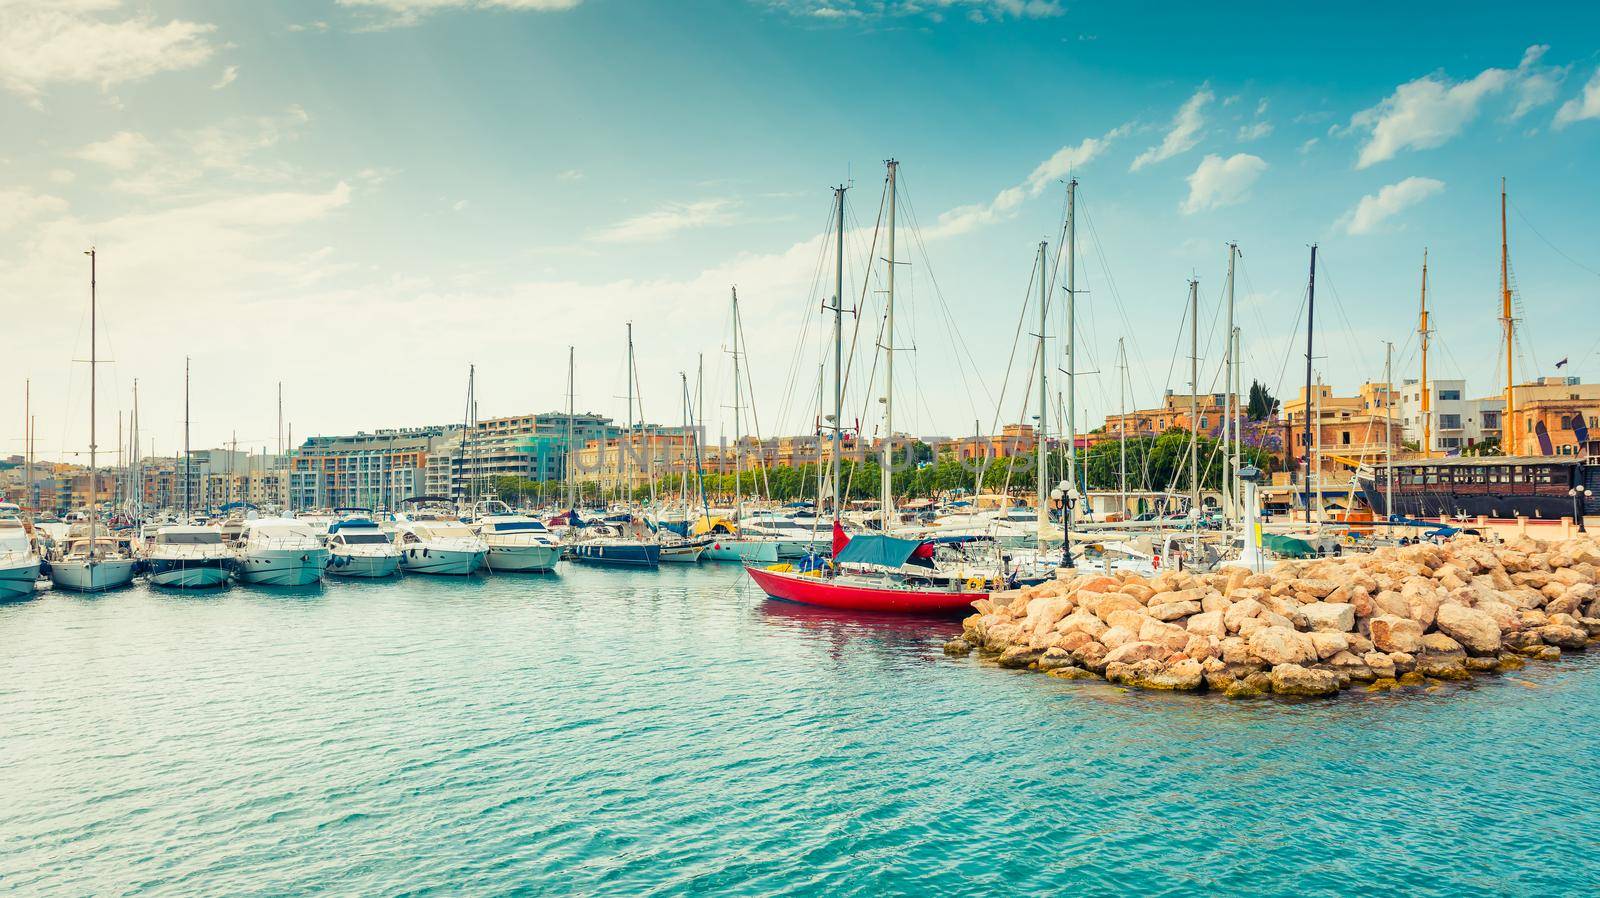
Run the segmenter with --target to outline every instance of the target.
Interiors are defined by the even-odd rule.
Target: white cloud
[[[929,239],[959,235],[1006,217],[1028,198],[1036,197],[1051,185],[1100,156],[1113,141],[1126,135],[1131,128],[1124,124],[1100,137],[1085,138],[1077,144],[1064,146],[1038,165],[1023,182],[1000,191],[991,202],[962,206],[942,213],[932,227],[925,229],[924,236]]]
[[[136,132],[122,131],[101,142],[90,144],[73,153],[74,157],[93,162],[118,170],[129,170],[153,152],[154,146],[146,137]]]
[[[578,7],[583,0],[336,0],[342,6],[364,8],[388,14],[385,25],[398,26],[413,25],[429,14],[450,10],[489,10],[545,12],[569,10]]]
[[[0,189],[0,231],[4,231],[35,218],[57,214],[66,210],[68,204],[60,198],[51,195],[39,194],[20,188],[18,189]]]
[[[1479,114],[1486,100],[1511,89],[1517,96],[1517,103],[1510,115],[1513,119],[1554,98],[1557,71],[1538,66],[1546,47],[1539,44],[1528,48],[1516,69],[1488,68],[1467,81],[1454,82],[1442,73],[1430,74],[1398,86],[1392,94],[1376,105],[1353,115],[1347,131],[1367,131],[1369,136],[1359,152],[1356,166],[1359,170],[1390,159],[1403,150],[1435,149],[1461,133]]]
[[[212,85],[212,89],[219,90],[231,85],[237,78],[239,66],[235,65],[230,65],[225,67],[219,79]]]
[[[663,240],[685,230],[730,224],[734,219],[732,210],[737,206],[737,201],[727,198],[714,198],[688,203],[673,203],[647,213],[632,217],[597,231],[592,235],[595,240],[611,243],[651,242]]]
[[[585,173],[579,169],[570,169],[561,172],[556,176],[558,180],[566,182],[573,182],[585,179]]]
[[[1271,122],[1259,121],[1254,123],[1240,127],[1237,137],[1242,142],[1248,142],[1268,136],[1273,132],[1274,128]]]
[[[1377,194],[1363,196],[1356,206],[1340,219],[1348,234],[1359,235],[1372,233],[1380,224],[1402,211],[1442,191],[1445,186],[1444,182],[1435,179],[1420,177],[1408,177],[1400,182],[1382,187]]]
[[[1267,111],[1269,107],[1269,101],[1267,98],[1263,98],[1258,101],[1255,115],[1258,117],[1263,116]]]
[[[47,177],[52,183],[61,184],[69,184],[73,182],[76,176],[74,172],[68,169],[58,168],[50,171]]]
[[[212,58],[217,48],[208,39],[215,26],[182,20],[161,22],[147,14],[107,21],[100,14],[119,9],[120,0],[82,0],[60,3],[43,0],[11,0],[0,4],[0,86],[34,102],[52,84],[93,84],[105,91],[120,83],[141,79],[162,72],[192,68]]]
[[[1161,144],[1150,148],[1135,158],[1130,167],[1130,171],[1137,171],[1148,165],[1166,160],[1189,150],[1198,144],[1200,131],[1204,123],[1202,109],[1215,98],[1208,85],[1202,85],[1180,108]]]
[[[1185,215],[1242,202],[1248,195],[1250,189],[1269,166],[1261,157],[1240,153],[1225,160],[1214,154],[1205,157],[1195,171],[1188,177],[1189,195],[1180,208]]]
[[[463,199],[455,202],[451,205],[452,210],[459,213],[467,209],[469,205],[469,201]]]
[[[1066,10],[1062,0],[760,0],[769,8],[801,18],[839,22],[894,17],[920,16],[940,22],[949,13],[964,13],[969,20],[980,23],[1009,19],[1037,19],[1063,16]]]
[[[1554,120],[1555,127],[1562,128],[1574,122],[1600,118],[1600,68],[1597,68],[1584,86],[1580,95],[1568,100],[1560,106]]]

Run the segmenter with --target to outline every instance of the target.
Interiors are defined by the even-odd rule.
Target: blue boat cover
[[[838,563],[867,564],[898,568],[905,565],[922,544],[919,540],[908,540],[873,534],[860,534],[851,537],[847,545],[841,550],[836,559]]]
[[[367,519],[352,518],[330,524],[328,530],[329,535],[334,534],[345,528],[375,528],[379,526],[371,520]]]

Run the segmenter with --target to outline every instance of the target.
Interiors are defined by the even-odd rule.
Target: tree
[[[1278,407],[1278,402],[1267,389],[1264,385],[1254,379],[1250,388],[1247,406],[1247,417],[1253,421],[1260,421],[1268,419]]]

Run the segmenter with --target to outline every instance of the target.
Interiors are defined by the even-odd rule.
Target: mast
[[[25,379],[25,418],[24,425],[25,491],[24,506],[31,513],[37,513],[33,490],[33,461],[32,457],[33,435],[31,408],[31,379]]]
[[[1306,512],[1308,524],[1311,520],[1312,508],[1311,490],[1315,475],[1312,453],[1312,371],[1313,363],[1314,303],[1315,274],[1317,245],[1313,244],[1311,248],[1308,284],[1308,310],[1306,344],[1306,353],[1304,443],[1306,466],[1305,484],[1306,488]]]
[[[1199,436],[1198,417],[1198,281],[1192,278],[1189,283],[1190,288],[1191,356],[1191,393],[1190,408],[1191,437],[1189,444],[1189,459],[1191,495],[1190,517],[1194,538],[1195,553],[1193,557],[1198,560],[1200,497],[1200,484],[1198,478],[1198,440]]]
[[[742,429],[742,389],[740,377],[738,310],[737,289],[735,285],[731,288],[732,300],[733,330],[732,344],[735,424],[735,441],[734,445],[735,465],[735,521],[742,520],[742,462],[743,458],[741,437]]]
[[[92,567],[97,553],[96,528],[98,515],[97,502],[97,445],[96,440],[97,358],[97,335],[96,274],[97,252],[92,246],[87,252],[91,260],[91,362],[90,419],[90,442],[89,515],[90,522],[89,535],[89,563],[91,567],[89,582],[93,584]]]
[[[1122,373],[1119,379],[1119,393],[1121,412],[1119,431],[1119,480],[1120,508],[1125,519],[1128,511],[1126,438],[1127,418],[1127,371],[1124,338],[1118,338],[1118,347],[1119,367]]]
[[[894,433],[893,420],[895,295],[895,256],[897,185],[898,161],[891,159],[886,162],[888,182],[887,288],[885,341],[886,373],[884,400],[884,435],[881,465],[881,497],[882,533],[889,533],[893,519],[894,501],[892,486],[893,444]]]
[[[1078,180],[1072,177],[1068,183],[1068,195],[1066,229],[1066,254],[1067,276],[1066,323],[1064,337],[1066,360],[1066,418],[1065,422],[1067,482],[1072,488],[1062,495],[1063,513],[1064,565],[1073,567],[1069,549],[1072,518],[1072,501],[1070,493],[1079,481],[1076,466],[1076,353],[1075,330],[1076,303],[1075,266],[1076,243],[1075,234],[1075,197]]]
[[[130,506],[137,509],[139,518],[143,518],[142,473],[141,459],[139,448],[139,416],[138,381],[136,377],[133,382],[133,402],[132,419],[130,425],[130,493],[129,498]]]
[[[467,466],[468,442],[468,434],[470,430],[474,397],[475,375],[475,365],[469,363],[469,377],[466,408],[464,412],[463,426],[460,444],[461,472],[463,479],[470,482],[470,477]],[[455,497],[458,515],[460,511],[460,493],[467,493],[467,484],[463,483],[460,487],[452,485],[453,491],[457,492]]]
[[[280,477],[273,480],[278,487],[278,500],[281,505],[288,506],[288,463],[286,458],[283,431],[283,413],[282,382],[279,380],[277,402],[277,451]],[[389,482],[392,476],[392,436],[391,438],[390,457],[384,485],[386,494],[392,493],[392,487]],[[392,496],[388,497],[392,507]]]
[[[1431,422],[1431,390],[1428,379],[1427,367],[1430,330],[1426,301],[1427,285],[1428,249],[1424,248],[1421,288],[1421,307],[1418,330],[1421,350],[1421,406],[1420,410],[1423,427],[1423,439],[1421,447],[1425,458],[1431,457],[1432,449]]]
[[[1222,431],[1224,464],[1222,470],[1223,513],[1226,521],[1231,521],[1235,515],[1235,480],[1238,468],[1237,460],[1232,453],[1236,449],[1238,440],[1237,395],[1233,385],[1236,357],[1234,342],[1235,320],[1235,264],[1237,252],[1237,243],[1229,242],[1228,249],[1227,281],[1226,288],[1226,346],[1224,362],[1224,418]]]
[[[633,368],[634,362],[634,353],[632,335],[632,321],[626,323],[626,357],[627,407],[628,414],[627,445],[623,453],[623,488],[626,492],[624,506],[631,511],[634,491],[631,479],[632,470],[631,463],[635,437],[634,394]]]
[[[1039,308],[1039,330],[1036,336],[1036,343],[1038,390],[1038,424],[1036,430],[1037,541],[1041,549],[1044,542],[1046,525],[1048,521],[1047,431],[1048,399],[1047,382],[1046,333],[1048,304],[1046,281],[1047,241],[1041,241],[1038,250]]]
[[[831,461],[833,516],[836,524],[840,519],[840,473],[841,469],[843,384],[842,379],[842,299],[844,264],[844,202],[847,186],[841,185],[835,188],[836,212],[836,286],[833,305],[834,319],[834,385],[833,456]]]
[[[569,345],[568,395],[569,400],[566,427],[566,460],[564,465],[567,483],[568,512],[574,511],[576,507],[575,480],[576,466],[574,462],[575,454],[573,445],[574,433],[574,367],[575,347]]]
[[[1393,343],[1386,341],[1385,368],[1385,413],[1386,505],[1387,515],[1392,519],[1394,514],[1393,497],[1393,397],[1392,372],[1392,355]]]
[[[1500,219],[1502,235],[1501,270],[1502,318],[1504,330],[1506,370],[1506,405],[1502,423],[1502,432],[1510,438],[1503,450],[1507,455],[1515,455],[1517,446],[1516,431],[1511,426],[1514,409],[1513,349],[1514,343],[1514,321],[1512,313],[1512,301],[1509,283],[1509,264],[1507,231],[1505,178],[1502,178]]]
[[[184,421],[184,501],[185,523],[188,523],[191,513],[191,492],[190,483],[192,471],[192,459],[190,447],[190,358],[186,355],[185,362]]]

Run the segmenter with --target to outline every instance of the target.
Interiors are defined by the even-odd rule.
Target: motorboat
[[[85,535],[69,536],[49,563],[52,584],[58,588],[83,592],[99,592],[124,587],[132,583],[137,569],[138,561],[115,536],[105,534],[91,536]]]
[[[741,538],[758,541],[775,540],[778,559],[799,559],[820,547],[826,547],[829,540],[828,529],[825,524],[819,532],[813,517],[801,519],[790,514],[774,511],[756,511],[740,521],[739,534]]]
[[[28,527],[14,506],[0,504],[0,600],[15,598],[33,594],[41,568],[41,562]]]
[[[353,517],[328,524],[326,545],[329,555],[325,572],[331,576],[370,578],[381,578],[394,575],[400,568],[401,554],[389,535],[375,522],[366,518]]]
[[[494,572],[551,572],[564,553],[564,548],[555,534],[540,521],[530,516],[515,513],[501,501],[491,500],[479,504],[479,511],[470,527],[488,545],[487,566]]]
[[[258,518],[245,520],[237,546],[236,569],[242,582],[275,586],[306,586],[320,581],[331,554],[311,526],[297,519],[285,518]]]
[[[667,539],[660,542],[660,554],[659,559],[661,563],[681,563],[692,564],[698,562],[711,543],[710,538],[701,537],[697,538],[685,538]]]
[[[404,572],[460,576],[469,575],[483,567],[489,552],[489,545],[468,527],[456,520],[420,520],[408,519],[396,522],[396,544],[400,551],[400,566]]]
[[[205,588],[225,586],[231,577],[235,553],[224,543],[222,532],[218,527],[177,524],[167,524],[157,528],[145,553],[144,564],[152,584],[174,588]]]

